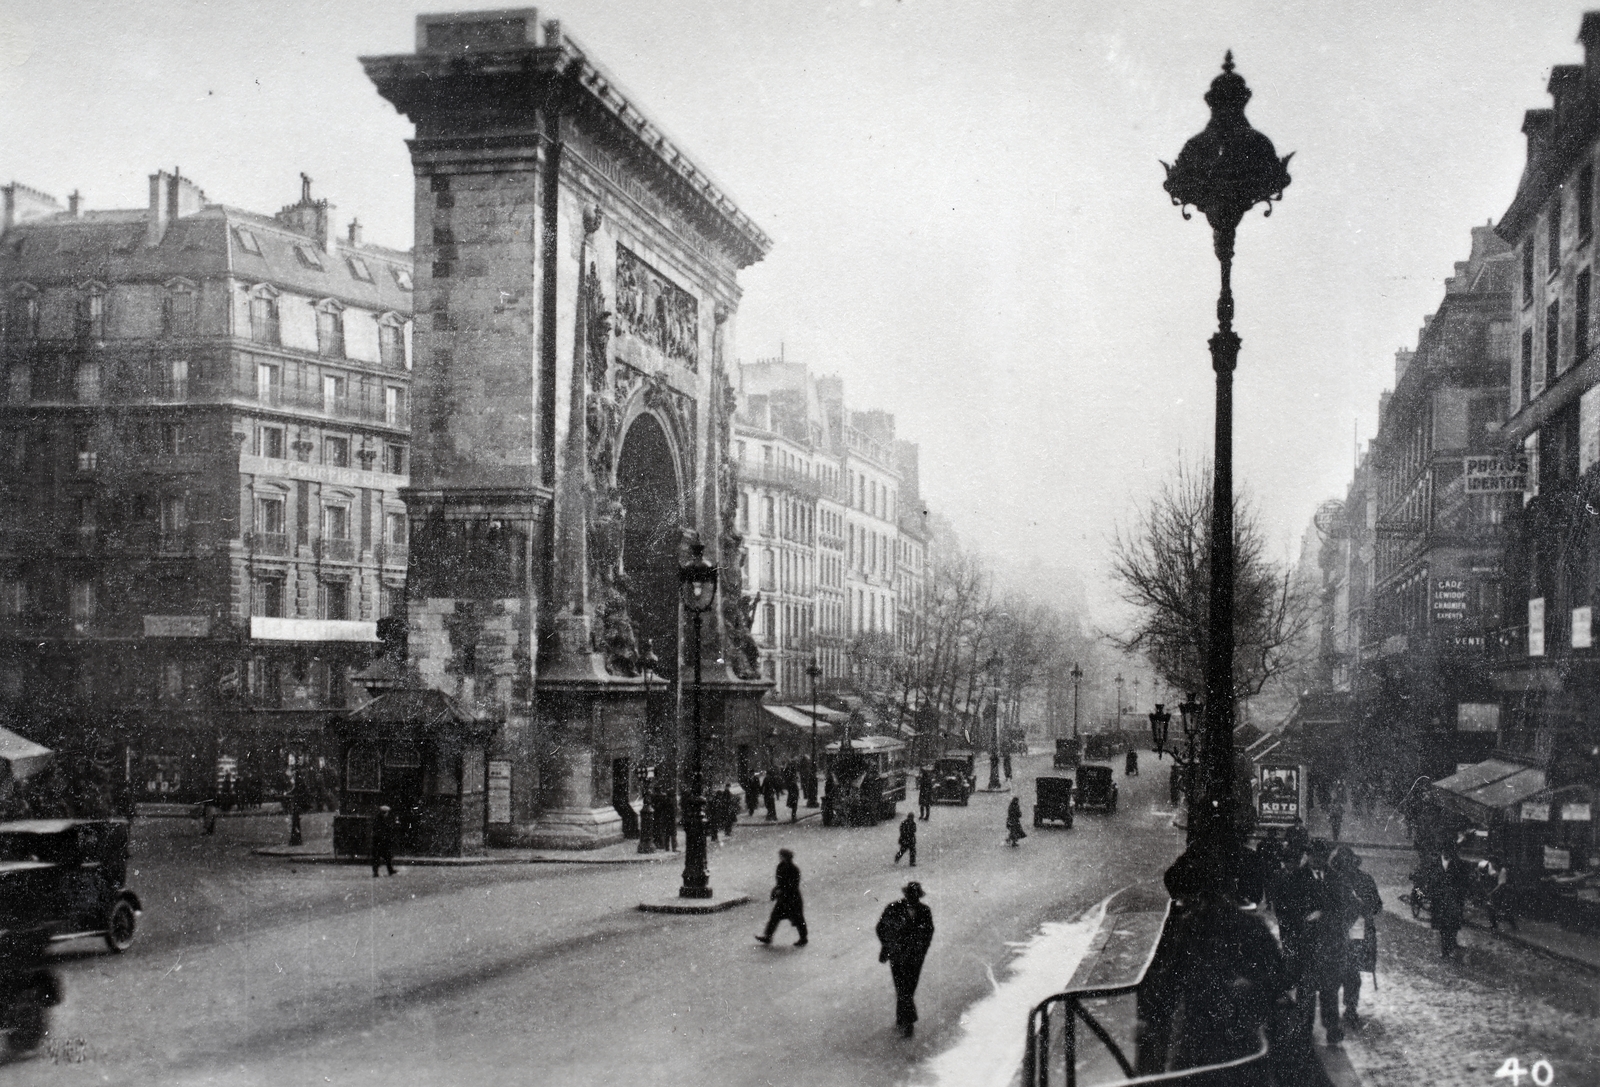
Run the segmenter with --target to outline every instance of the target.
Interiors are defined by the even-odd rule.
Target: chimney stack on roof
[[[351,246],[359,246],[362,241],[362,229],[359,219],[352,219],[348,226],[348,241]]]
[[[175,167],[171,174],[161,170],[150,176],[150,199],[147,217],[147,245],[156,245],[160,243],[171,221],[194,214],[202,210],[206,201],[204,192],[189,179],[183,177],[179,168]]]
[[[76,189],[69,195],[68,202],[68,214],[75,218],[81,217],[81,195]]]
[[[4,186],[0,186],[0,192],[3,196],[3,220],[0,224],[0,235],[13,226],[35,219],[57,214],[61,211],[59,203],[49,195],[14,181]]]
[[[326,199],[314,200],[311,193],[312,179],[302,171],[300,175],[302,186],[300,202],[283,207],[274,217],[279,223],[311,239],[319,249],[329,253],[333,253],[335,238],[331,226],[335,208]]]

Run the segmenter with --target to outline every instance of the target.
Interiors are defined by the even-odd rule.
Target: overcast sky
[[[1410,346],[1476,225],[1498,217],[1510,202],[1524,159],[1523,110],[1546,107],[1550,65],[1580,62],[1581,3],[1529,0],[1347,3],[878,0],[565,0],[547,8],[776,240],[770,258],[745,273],[737,352],[746,360],[777,354],[843,374],[851,403],[895,412],[901,435],[921,443],[925,494],[982,548],[1019,562],[1033,556],[1081,570],[1097,603],[1113,598],[1104,578],[1105,539],[1182,455],[1210,451],[1213,389],[1206,340],[1213,328],[1217,270],[1204,220],[1184,221],[1161,189],[1162,167],[1208,119],[1201,97],[1229,47],[1255,94],[1247,115],[1292,160],[1293,183],[1269,220],[1256,213],[1241,227],[1234,280],[1243,347],[1237,379],[1236,475],[1256,496],[1276,546],[1289,558],[1317,504],[1345,492],[1356,433],[1370,438],[1397,347]],[[149,172],[178,165],[215,200],[268,213],[297,199],[300,170],[377,243],[411,245],[410,125],[373,91],[357,56],[412,51],[417,12],[492,7],[473,3],[0,0],[0,176],[99,208],[142,206]]]

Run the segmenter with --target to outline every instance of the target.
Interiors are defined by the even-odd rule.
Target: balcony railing
[[[390,405],[380,401],[365,401],[347,396],[327,396],[321,389],[301,389],[274,384],[263,387],[251,380],[241,380],[235,383],[233,394],[237,398],[251,400],[262,405],[316,413],[338,419],[374,423],[403,428],[410,424],[407,404]]]
[[[782,487],[809,498],[818,498],[822,492],[821,484],[817,477],[805,474],[785,466],[761,464],[742,464],[739,469],[740,479],[750,484]]]
[[[354,561],[355,554],[354,541],[347,539],[322,538],[316,542],[318,557],[324,560],[331,561],[347,562]]]
[[[286,556],[290,553],[289,538],[287,534],[275,533],[251,532],[247,541],[251,549],[257,553],[270,556]]]
[[[381,565],[406,566],[408,562],[408,545],[404,543],[390,543],[380,544],[377,549],[377,562]]]

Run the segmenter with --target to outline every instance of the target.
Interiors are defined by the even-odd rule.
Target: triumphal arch
[[[581,847],[622,837],[618,801],[638,793],[643,768],[670,782],[690,740],[693,655],[699,651],[704,678],[703,750],[714,781],[730,748],[755,729],[760,695],[746,621],[727,444],[732,405],[727,375],[741,269],[763,258],[771,240],[557,23],[524,9],[419,16],[415,53],[362,60],[380,93],[415,124],[415,329],[407,628],[409,683],[439,690],[500,724],[484,775],[490,843]],[[677,571],[696,538],[722,571],[720,600],[699,647],[684,643]],[[651,654],[663,664],[656,675],[642,667]]]

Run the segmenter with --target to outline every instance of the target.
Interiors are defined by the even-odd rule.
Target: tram
[[[907,796],[907,745],[894,737],[870,735],[828,744],[823,752],[822,767],[830,786],[823,800],[823,825],[843,824],[849,826],[874,825],[881,820],[895,818],[897,804]]]

